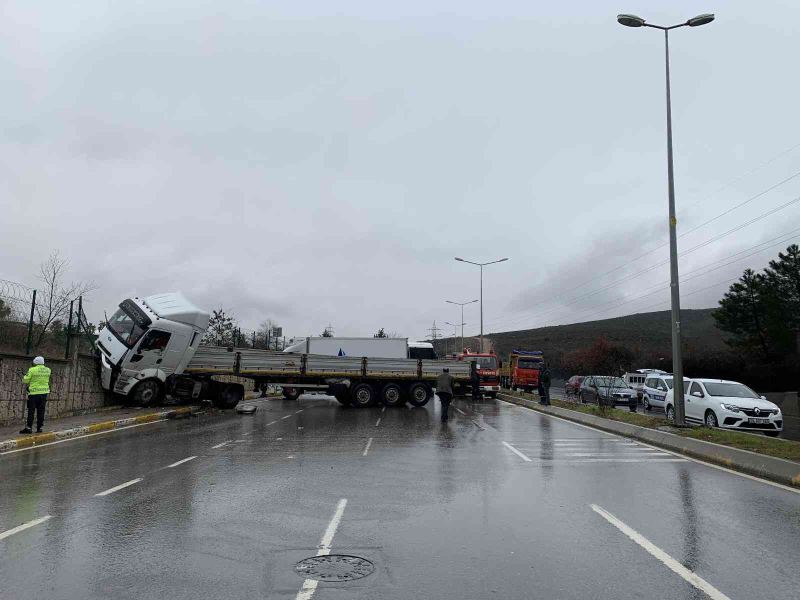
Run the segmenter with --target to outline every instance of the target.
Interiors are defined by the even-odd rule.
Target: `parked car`
[[[717,427],[736,430],[761,431],[772,437],[777,437],[783,429],[783,417],[779,407],[743,384],[733,381],[714,379],[692,379],[685,394],[685,415],[687,421],[706,425],[713,428]],[[673,390],[669,390],[666,397],[666,410],[667,418],[674,421],[675,417]]]
[[[576,375],[569,378],[565,383],[565,396],[568,397],[573,396],[577,397],[580,389],[581,384],[584,378],[585,377]]]
[[[667,394],[673,387],[673,375],[664,373],[656,374],[650,373],[645,381],[643,388],[643,394],[642,399],[644,408],[647,412],[653,408],[664,408]],[[684,377],[684,390],[688,390],[690,380]]]
[[[668,375],[667,372],[657,369],[637,369],[636,371],[630,372],[626,372],[622,377],[628,387],[637,391],[639,400],[643,398],[643,389],[646,379],[651,375]]]
[[[631,399],[637,398],[637,392],[628,386],[621,377],[605,376],[586,376],[582,382],[578,394],[581,403],[585,403],[590,402],[599,404],[602,398],[604,404],[611,406],[615,406],[618,404],[630,405]]]

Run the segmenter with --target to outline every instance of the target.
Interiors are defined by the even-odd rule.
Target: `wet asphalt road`
[[[694,571],[724,598],[797,598],[800,594],[800,494],[716,469],[500,401],[458,402],[449,424],[440,425],[438,401],[422,409],[346,409],[331,399],[304,397],[297,402],[264,400],[255,416],[213,415],[162,423],[0,456],[0,538],[0,598],[27,599],[305,598],[330,599],[540,599],[634,598],[695,599],[707,597],[602,515],[605,510],[677,562]],[[374,562],[375,572],[356,581],[307,585],[293,567],[298,561],[328,550],[334,554],[356,555]],[[4,532],[48,515],[52,518],[11,535]]]

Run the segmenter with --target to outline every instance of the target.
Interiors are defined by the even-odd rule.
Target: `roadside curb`
[[[634,439],[703,461],[772,481],[794,488],[800,488],[800,463],[695,439],[687,438],[667,432],[652,429],[552,406],[541,406],[537,401],[529,400],[501,393],[503,401],[525,407],[544,414],[555,416],[600,430]]]
[[[192,414],[202,409],[198,406],[187,406],[126,418],[99,422],[54,432],[30,435],[0,442],[0,452],[40,445],[62,440],[121,428],[166,419]]]

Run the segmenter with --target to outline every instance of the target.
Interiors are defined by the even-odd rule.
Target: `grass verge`
[[[693,426],[685,429],[671,428],[671,433],[689,438],[697,439],[778,458],[800,462],[800,442],[727,430]],[[625,410],[608,408],[604,410],[596,405],[581,404],[555,399],[551,401],[553,406],[652,429],[662,428],[668,426],[663,417],[648,416],[637,413],[632,413]],[[538,398],[538,396],[506,390],[502,393],[529,400]]]

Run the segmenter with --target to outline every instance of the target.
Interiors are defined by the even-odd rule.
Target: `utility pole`
[[[685,404],[682,357],[682,336],[680,322],[680,301],[678,261],[674,183],[671,103],[669,47],[669,31],[683,26],[696,27],[711,23],[715,18],[713,14],[702,14],[676,25],[664,26],[647,23],[643,18],[629,14],[621,14],[616,17],[619,24],[632,28],[647,27],[664,31],[665,49],[666,105],[667,147],[668,197],[671,294],[672,345],[673,365],[674,420],[676,425],[685,427]]]
[[[429,336],[431,339],[435,350],[436,343],[440,336],[439,333],[441,329],[437,327],[435,319],[432,326],[427,331],[431,332]]]
[[[480,348],[479,352],[483,352],[483,267],[493,264],[504,262],[509,260],[507,257],[492,261],[480,263],[467,260],[459,257],[455,257],[456,261],[462,262],[474,265],[480,267]]]

